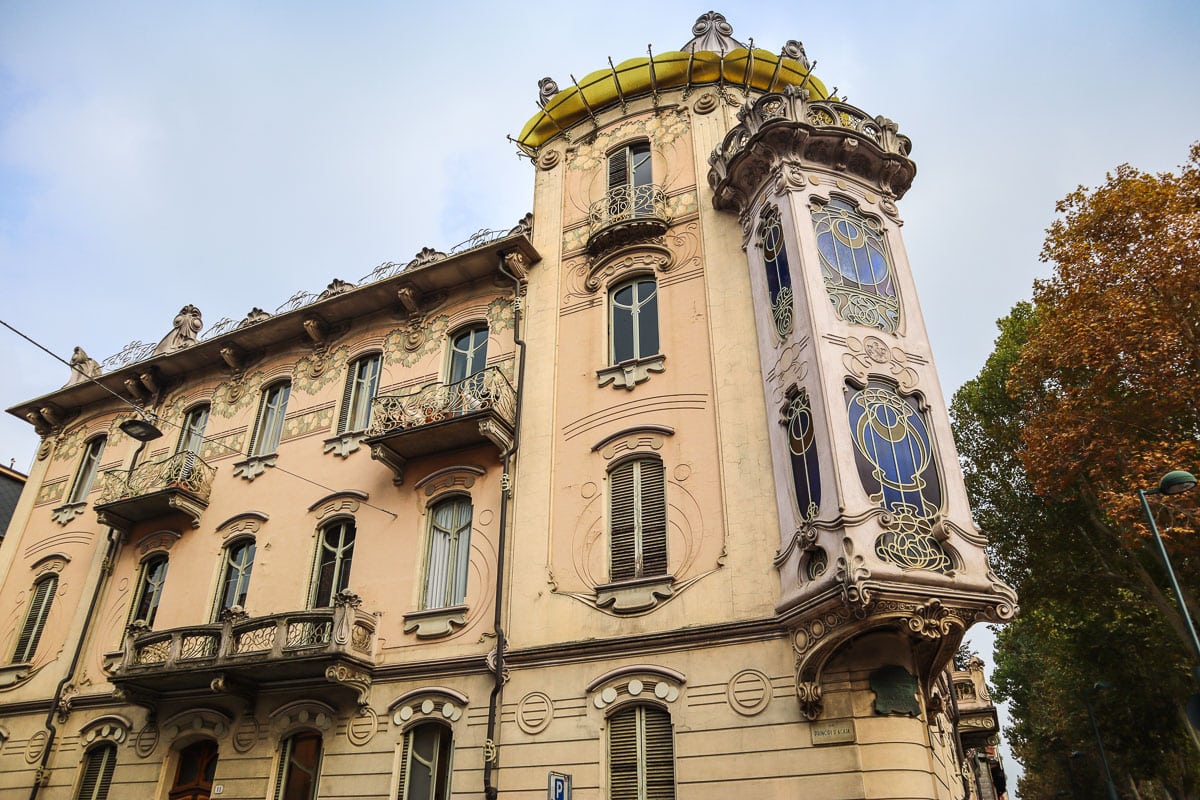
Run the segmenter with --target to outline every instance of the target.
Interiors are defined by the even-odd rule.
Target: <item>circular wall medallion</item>
[[[134,749],[136,754],[141,758],[147,758],[152,754],[158,743],[159,739],[159,732],[156,726],[147,723],[137,734],[134,741]]]
[[[695,112],[702,115],[710,113],[715,110],[718,104],[715,94],[708,92],[704,92],[695,102],[692,107]]]
[[[523,697],[518,704],[516,716],[517,725],[527,734],[536,734],[546,729],[552,720],[554,711],[553,703],[549,696],[540,692],[531,692]]]
[[[490,509],[483,509],[478,516],[478,520],[481,525],[488,525],[493,521],[494,515]]]
[[[730,705],[736,712],[745,716],[752,716],[762,712],[770,702],[771,692],[771,687],[769,679],[764,673],[753,669],[747,669],[739,672],[732,677],[727,686],[727,698]]]
[[[371,741],[378,729],[378,714],[368,706],[357,716],[352,718],[347,725],[346,734],[349,741],[356,746],[362,746]]]
[[[586,499],[589,499],[597,495],[598,489],[597,484],[593,482],[585,482],[580,488],[581,496]]]
[[[48,734],[44,729],[35,733],[28,741],[25,754],[25,760],[30,764],[37,762],[41,757],[46,744]]]
[[[246,717],[241,720],[235,728],[232,737],[232,744],[235,750],[240,753],[245,753],[252,749],[258,740],[260,733],[260,725],[254,717]]]
[[[676,480],[680,482],[686,481],[690,476],[692,472],[692,468],[687,464],[679,464],[674,469],[673,474]]]

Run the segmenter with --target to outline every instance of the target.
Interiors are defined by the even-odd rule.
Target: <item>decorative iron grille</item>
[[[664,190],[655,183],[638,186],[624,185],[615,187],[607,191],[603,198],[592,204],[589,209],[589,235],[593,236],[612,226],[627,222],[639,220],[656,220],[666,223],[669,218],[668,198]]]
[[[166,638],[140,644],[136,649],[134,660],[136,664],[154,664],[166,662],[169,654],[171,639]]]
[[[99,486],[100,494],[98,505],[102,505],[170,489],[186,491],[204,501],[208,500],[216,469],[209,465],[194,452],[184,451],[162,460],[139,465],[132,470],[110,470],[102,473]]]
[[[431,383],[408,395],[385,395],[376,397],[373,402],[372,423],[367,434],[375,436],[399,429],[411,429],[464,416],[482,411],[491,410],[512,426],[515,419],[515,391],[498,367],[490,367],[452,384]]]
[[[200,659],[210,658],[216,655],[220,638],[218,633],[201,633],[197,634],[184,634],[181,638],[181,642],[179,660]]]
[[[276,639],[277,624],[274,620],[270,620],[265,623],[261,623],[253,627],[238,631],[234,636],[233,654],[239,654],[254,652],[273,650]]]
[[[288,620],[284,648],[301,648],[326,645],[329,643],[332,629],[332,622],[328,619],[305,619],[301,620]]]

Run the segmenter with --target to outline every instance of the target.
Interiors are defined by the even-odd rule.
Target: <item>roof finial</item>
[[[679,49],[684,52],[690,52],[694,46],[696,51],[709,51],[723,55],[737,48],[742,48],[746,46],[732,38],[733,29],[722,13],[710,11],[698,18],[692,28],[694,38]]]

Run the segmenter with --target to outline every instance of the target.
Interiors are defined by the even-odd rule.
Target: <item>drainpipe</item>
[[[57,733],[54,721],[64,688],[72,679],[81,657],[85,642],[89,637],[91,623],[106,577],[110,574],[116,548],[120,537],[114,529],[110,527],[107,534],[108,547],[85,618],[82,630],[78,638],[70,666],[56,688],[43,726],[49,733],[34,780],[29,798],[35,800],[44,781],[48,777],[47,768]]]
[[[490,693],[486,740],[490,747],[485,747],[485,760],[483,776],[485,799],[492,800],[498,796],[498,788],[492,784],[494,765],[498,760],[498,748],[495,744],[499,698],[504,682],[504,656],[507,643],[502,626],[502,605],[504,582],[504,570],[507,533],[507,516],[511,495],[511,464],[519,445],[525,365],[525,343],[520,334],[521,313],[520,280],[508,270],[502,254],[499,258],[499,271],[514,282],[514,342],[519,350],[519,357],[516,392],[514,429],[512,445],[502,455],[503,466],[502,493],[499,521],[498,554],[495,597],[494,631],[496,639],[496,657],[494,661],[494,683]]]

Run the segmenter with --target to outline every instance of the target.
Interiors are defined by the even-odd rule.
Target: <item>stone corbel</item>
[[[858,616],[863,615],[872,602],[872,592],[867,583],[871,575],[870,571],[865,565],[865,559],[854,552],[854,545],[851,537],[843,537],[843,554],[837,559],[835,569],[835,579],[840,586],[843,604]]]
[[[364,670],[356,669],[345,664],[337,664],[327,668],[325,672],[326,679],[332,683],[345,686],[353,690],[357,693],[356,701],[359,708],[363,709],[370,706],[370,691],[372,683],[371,675]]]
[[[154,368],[138,374],[139,380],[144,388],[148,391],[151,396],[156,396],[159,392],[161,388],[156,376]]]
[[[607,608],[616,613],[635,613],[653,608],[671,597],[673,592],[674,577],[668,574],[633,580],[616,582],[596,587],[596,607]]]
[[[312,316],[302,320],[302,326],[306,334],[314,345],[319,348],[323,348],[327,343],[328,331],[328,327],[324,321],[320,317]]]
[[[87,502],[76,502],[74,503],[68,503],[52,509],[52,520],[65,527],[77,517],[83,514],[84,510],[87,506]]]
[[[823,690],[821,684],[816,681],[798,681],[796,685],[797,698],[801,710],[805,717],[810,721],[818,719],[823,711]]]
[[[245,366],[245,354],[240,348],[233,344],[229,344],[220,349],[220,356],[227,366],[236,373],[241,372]]]
[[[412,318],[420,316],[420,298],[411,286],[402,286],[396,290],[397,298],[406,315]]]
[[[425,639],[443,637],[466,625],[467,606],[460,605],[444,608],[410,612],[403,615],[405,633],[414,633],[418,639]]]
[[[528,275],[529,262],[526,256],[520,250],[510,250],[501,255],[506,269],[522,284],[526,283]]]
[[[380,462],[393,471],[393,485],[401,485],[403,482],[405,469],[407,460],[378,444],[371,445],[371,458]]]
[[[26,412],[24,417],[34,428],[36,434],[44,438],[53,432],[54,425],[38,411],[31,410]]]
[[[490,441],[503,453],[508,451],[512,445],[512,435],[496,420],[490,417],[483,417],[478,424],[480,434]]]
[[[623,388],[631,392],[636,385],[649,381],[651,373],[661,373],[665,371],[665,355],[659,354],[648,358],[627,360],[611,367],[597,370],[598,387],[602,388],[611,383],[614,389]]]
[[[136,404],[142,404],[149,398],[149,394],[141,382],[134,378],[126,378],[123,382],[129,394]]]
[[[343,459],[348,458],[350,454],[359,450],[362,443],[367,437],[366,432],[350,432],[324,440],[323,454],[333,454]]]
[[[251,482],[266,471],[266,469],[275,466],[278,458],[277,454],[269,454],[271,455],[254,456],[233,465],[233,475]]]

